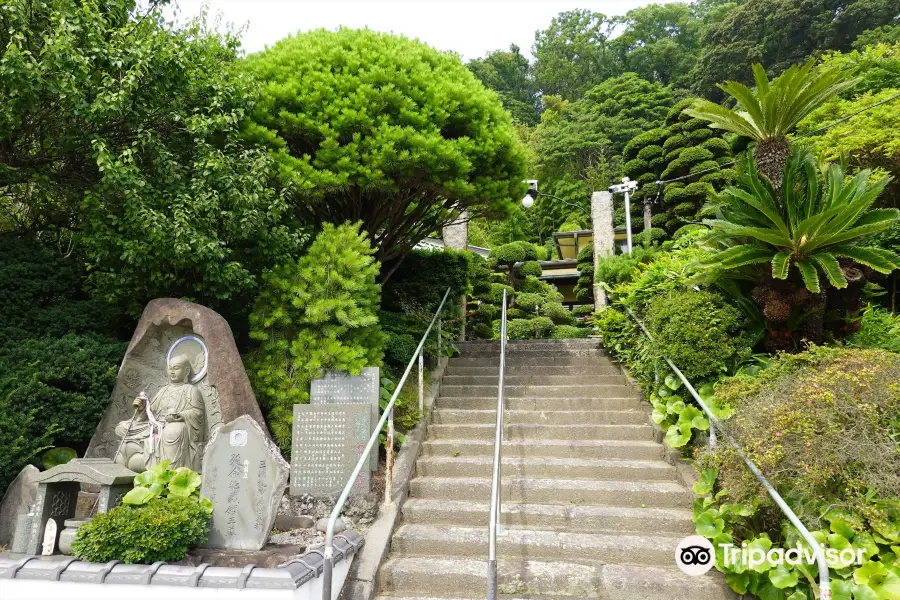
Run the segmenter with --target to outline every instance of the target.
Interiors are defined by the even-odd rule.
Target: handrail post
[[[385,497],[384,504],[389,507],[392,503],[392,472],[394,460],[393,452],[394,440],[394,430],[393,407],[388,408],[388,427],[386,441],[386,468]]]
[[[439,317],[437,323],[437,357],[439,361],[442,356],[442,317]]]
[[[337,520],[363,468],[368,466],[370,453],[377,443],[387,421],[388,426],[387,441],[390,449],[387,453],[385,503],[389,505],[391,501],[393,455],[393,408],[411,372],[416,360],[422,353],[424,345],[442,310],[450,293],[450,287],[445,293],[439,306],[418,345],[393,393],[355,467],[330,514],[326,528],[323,555],[324,560],[323,571],[322,600],[332,600],[332,579],[334,556],[334,531]]]
[[[424,371],[423,354],[424,352],[420,351],[418,357],[418,386],[419,408],[420,413],[424,414],[425,407],[424,406]]]
[[[498,387],[496,425],[495,434],[495,443],[492,473],[491,500],[489,515],[489,549],[487,578],[488,582],[488,600],[496,600],[497,592],[497,573],[496,538],[498,533],[501,508],[500,491],[501,487],[502,445],[503,435],[504,401],[505,356],[507,332],[507,300],[506,289],[503,293],[500,339],[500,362]]]
[[[736,440],[721,426],[721,422],[714,414],[690,382],[671,360],[664,356],[662,358],[681,381],[697,403],[707,415],[710,427],[710,446],[716,448],[716,426],[721,431],[726,440],[737,452],[748,468],[758,480],[785,516],[798,531],[809,546],[813,549],[819,573],[819,600],[831,600],[832,596],[831,591],[830,574],[824,550],[774,487],[762,473]],[[630,308],[626,307],[628,313],[637,324],[648,339],[653,342],[651,334]]]

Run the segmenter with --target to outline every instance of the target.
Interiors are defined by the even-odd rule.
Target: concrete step
[[[737,600],[738,596],[729,588],[721,574],[714,569],[703,576],[691,577],[672,567],[656,567],[610,564],[603,567],[601,572],[600,593],[599,600]]]
[[[592,347],[586,346],[581,347],[556,348],[552,347],[507,347],[506,354],[507,358],[514,357],[587,357],[606,356],[606,353]],[[460,352],[460,357],[499,357],[500,351],[499,346],[495,348],[473,349],[465,349]]]
[[[602,374],[580,371],[572,374],[530,374],[514,375],[507,373],[504,380],[504,386],[553,385],[625,385],[626,381],[622,373]],[[487,385],[496,386],[499,379],[499,372],[484,375],[445,375],[442,381],[442,385]],[[553,369],[550,373],[556,372]]]
[[[695,533],[691,510],[685,509],[661,508],[629,508],[610,506],[588,506],[510,503],[501,503],[501,524],[507,528],[595,533],[657,533],[687,536]],[[489,504],[461,501],[412,498],[403,505],[403,522],[411,524],[452,525],[463,527],[484,527],[489,521]]]
[[[510,529],[497,536],[497,558],[578,561],[597,561],[601,563],[624,563],[636,565],[669,565],[674,563],[675,550],[682,537],[674,535],[631,535]],[[486,525],[475,528],[405,524],[397,529],[391,541],[392,550],[406,556],[439,556],[486,557],[488,552],[488,529]]]
[[[502,477],[553,479],[623,480],[628,481],[674,481],[677,477],[677,469],[663,460],[645,461],[558,458],[538,458],[502,457]],[[418,476],[429,477],[491,477],[493,460],[492,455],[481,457],[422,457],[417,461],[416,472]]]
[[[602,459],[657,460],[664,458],[664,450],[662,445],[652,441],[626,440],[513,440],[504,442],[502,446],[502,455],[507,458],[516,457]],[[468,440],[459,440],[435,439],[425,441],[422,445],[421,456],[460,456],[464,457],[483,456],[493,456],[494,446],[494,439]]]
[[[498,561],[498,592],[507,600],[540,600],[564,597],[571,600],[591,599],[596,600],[736,600],[737,596],[728,588],[720,574],[714,570],[702,577],[689,577],[674,567],[581,564],[572,562],[549,562],[534,560],[502,560]],[[487,561],[483,559],[417,557],[400,557],[389,560],[382,568],[380,573],[383,589],[376,600],[459,600],[485,597],[487,586]]]
[[[585,367],[581,365],[522,366],[507,364],[505,371],[506,377],[525,376],[571,376],[594,375],[598,376],[611,375],[621,375],[622,371],[615,365]],[[457,365],[450,361],[444,376],[482,376],[499,377],[499,364]]]
[[[508,409],[504,411],[504,424],[548,424],[557,425],[580,424],[647,424],[647,414],[638,408],[610,411],[594,410],[568,411],[549,408],[545,410],[512,410]],[[497,409],[490,410],[447,409],[441,408],[433,412],[432,422],[438,424],[496,424]]]
[[[522,367],[546,367],[569,366],[580,366],[588,368],[608,367],[615,366],[606,356],[597,356],[596,351],[587,356],[568,356],[564,355],[546,356],[530,356],[510,355],[507,359],[507,366]],[[464,356],[451,358],[448,363],[456,367],[487,366],[499,366],[499,355],[493,356],[468,357]]]
[[[650,440],[654,440],[654,429],[648,424],[598,425],[554,425],[532,424],[504,424],[504,440]],[[433,424],[428,427],[428,439],[494,439],[496,428],[494,424]]]
[[[521,386],[504,384],[504,397],[508,398],[523,397],[560,398],[570,398],[585,397],[589,398],[622,397],[639,397],[638,391],[634,387],[622,384],[616,385],[532,385]],[[498,389],[498,385],[450,385],[442,384],[440,390],[440,397],[471,397],[496,396]]]
[[[528,411],[558,410],[565,411],[590,411],[594,410],[603,411],[631,410],[642,406],[642,402],[638,396],[599,398],[517,398],[504,396],[504,406],[507,411],[517,410]],[[441,397],[437,399],[436,407],[440,409],[485,410],[496,410],[497,402],[497,395],[491,396],[467,397]]]
[[[487,558],[471,559],[428,557],[392,557],[382,567],[379,574],[383,594],[399,594],[408,597],[418,591],[423,596],[452,598],[456,597],[485,598],[487,589]],[[530,598],[538,596],[597,599],[600,579],[600,566],[564,562],[520,561],[498,560],[498,596],[522,596]]]
[[[685,487],[673,481],[611,481],[521,478],[503,477],[501,493],[503,501],[522,503],[577,505],[601,505],[636,508],[652,507],[659,508],[689,508],[693,499],[692,493]],[[490,499],[491,480],[487,478],[457,478],[417,477],[410,482],[410,496],[418,498],[443,499],[487,503]]]

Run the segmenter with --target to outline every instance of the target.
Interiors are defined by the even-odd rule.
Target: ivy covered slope
[[[663,229],[670,235],[690,221],[696,221],[699,212],[710,194],[720,190],[731,181],[734,172],[729,168],[716,168],[733,161],[732,144],[721,132],[709,128],[704,121],[686,115],[682,112],[695,101],[689,98],[678,102],[667,112],[664,127],[647,130],[632,138],[623,149],[624,173],[641,186],[632,194],[632,201],[638,205],[651,201],[653,214],[651,221],[652,227]],[[713,170],[699,176],[667,184],[661,190],[656,181],[676,178],[707,169]]]
[[[0,25],[0,230],[36,234],[65,248],[71,246],[90,270],[90,286],[100,295],[137,316],[148,300],[158,297],[186,297],[220,310],[234,302],[244,308],[263,271],[296,249],[296,236],[284,224],[286,204],[270,183],[273,163],[264,151],[247,147],[240,139],[239,123],[254,106],[253,84],[236,69],[239,44],[236,35],[214,31],[200,18],[178,26],[166,25],[162,1],[143,8],[132,0],[11,0],[3,3]]]
[[[250,316],[251,336],[257,345],[246,359],[248,372],[274,438],[285,453],[290,451],[293,404],[309,402],[309,386],[312,379],[331,369],[358,374],[362,368],[381,364],[385,339],[379,326],[377,313],[380,302],[380,286],[376,282],[380,264],[373,257],[374,251],[358,223],[336,226],[326,222],[306,254],[296,261],[285,264],[266,276],[264,285]]]
[[[377,253],[378,261],[392,266],[421,239],[455,219],[459,209],[469,209],[471,215],[503,216],[524,195],[525,157],[509,116],[495,93],[486,89],[455,55],[438,51],[418,41],[372,31],[341,29],[337,31],[318,30],[285,38],[266,50],[248,57],[245,68],[262,82],[262,96],[245,131],[247,138],[269,147],[278,161],[280,180],[291,188],[290,203],[297,218],[305,223],[359,221]]]

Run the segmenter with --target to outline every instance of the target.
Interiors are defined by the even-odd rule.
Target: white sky
[[[419,39],[438,49],[458,52],[464,60],[481,57],[491,50],[507,49],[512,42],[519,45],[523,54],[529,57],[536,30],[546,28],[554,16],[563,11],[584,8],[611,16],[625,14],[628,10],[652,3],[646,0],[344,0],[177,0],[181,19],[197,15],[204,4],[209,5],[211,17],[220,14],[225,21],[239,26],[248,25],[243,37],[244,48],[249,53],[259,51],[291,33],[319,28],[334,29],[341,26],[391,32]]]

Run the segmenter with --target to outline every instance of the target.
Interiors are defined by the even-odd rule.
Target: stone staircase
[[[694,532],[691,517],[692,493],[680,481],[676,468],[665,461],[663,446],[655,440],[654,428],[640,405],[640,396],[593,340],[510,342],[507,347],[505,433],[502,466],[502,533],[498,538],[499,594],[507,598],[588,598],[604,600],[732,600],[734,596],[716,571],[701,577],[684,576],[673,563],[677,542]],[[379,573],[380,600],[424,598],[486,598],[487,587],[488,522],[499,366],[499,343],[464,343],[460,356],[449,361],[401,519],[392,539],[390,554]]]

